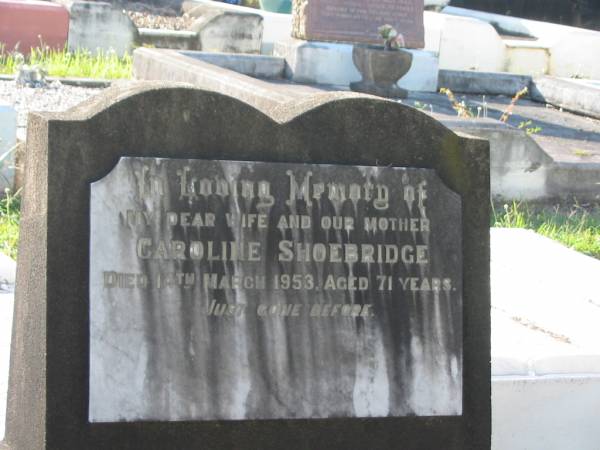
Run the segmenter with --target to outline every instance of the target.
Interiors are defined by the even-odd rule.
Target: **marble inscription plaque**
[[[461,415],[462,411],[462,272],[461,197],[446,188],[432,169],[342,166],[139,158],[123,158],[107,176],[91,185],[90,258],[90,345],[89,418],[90,422],[214,420]]]
[[[385,24],[389,24],[395,27],[404,36],[407,48],[424,48],[424,32],[423,17],[424,5],[423,0],[293,0],[293,12],[292,35],[298,39],[347,42],[354,43],[382,44],[378,32],[378,27]]]

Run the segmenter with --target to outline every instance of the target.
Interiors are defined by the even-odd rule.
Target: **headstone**
[[[69,50],[73,51],[82,50],[87,50],[95,54],[99,52],[114,52],[119,56],[131,53],[138,38],[138,30],[125,11],[114,6],[110,2],[96,1],[64,0],[58,0],[66,5],[70,13],[68,43]]]
[[[289,38],[291,29],[292,15],[288,14],[273,13],[260,8],[258,0],[253,0],[245,2],[244,6],[234,5],[222,2],[210,0],[185,0],[182,5],[182,11],[189,14],[199,6],[208,7],[212,9],[217,9],[228,12],[255,14],[260,14],[263,18],[263,28],[261,54],[272,55],[274,43],[282,39]],[[250,5],[254,2],[254,6]]]
[[[7,442],[10,449],[143,449],[407,448],[490,449],[489,158],[486,142],[457,136],[426,115],[400,104],[353,94],[325,94],[263,113],[232,97],[179,85],[147,84],[141,87],[113,88],[99,98],[62,115],[40,113],[30,116],[10,385]]]
[[[191,26],[191,30],[198,33],[199,47],[203,52],[240,53],[259,54],[261,50],[263,29],[263,17],[258,14],[225,10],[217,6],[200,5],[190,11],[189,16],[198,17]]]
[[[293,11],[292,36],[299,39],[309,40],[377,44],[383,43],[378,33],[378,27],[385,24],[389,24],[396,28],[405,38],[406,48],[424,48],[424,32],[423,17],[424,5],[423,0],[293,0]]]

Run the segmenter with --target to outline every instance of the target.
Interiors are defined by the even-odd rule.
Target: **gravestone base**
[[[338,43],[314,41],[308,41],[296,39],[288,39],[275,43],[273,54],[286,60],[286,78],[298,83],[331,85],[348,87],[351,82],[361,81],[361,75],[354,65],[352,57],[353,43]],[[433,52],[423,50],[405,49],[413,54],[413,60],[411,68],[407,74],[399,81],[398,86],[409,91],[432,92],[437,92],[439,66],[438,56]]]

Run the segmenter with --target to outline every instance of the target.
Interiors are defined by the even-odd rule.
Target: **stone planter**
[[[407,98],[408,91],[397,86],[397,82],[409,71],[412,63],[412,53],[402,49],[394,50],[384,50],[382,46],[356,45],[353,48],[353,61],[362,76],[362,80],[358,82],[354,82],[350,83],[350,88],[354,91],[392,98]]]

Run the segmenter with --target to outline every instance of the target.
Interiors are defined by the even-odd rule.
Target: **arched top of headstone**
[[[340,106],[344,108],[354,108],[369,104],[382,106],[388,109],[397,108],[410,111],[417,117],[428,118],[431,126],[450,131],[434,119],[414,108],[409,107],[399,102],[375,96],[348,91],[332,91],[308,95],[287,103],[279,103],[270,107],[266,107],[258,100],[251,100],[245,101],[236,97],[224,95],[183,82],[144,81],[120,85],[107,89],[100,95],[94,96],[64,112],[46,112],[38,114],[51,120],[72,121],[88,120],[101,113],[110,109],[112,111],[119,108],[131,108],[132,103],[144,102],[144,97],[152,96],[159,91],[163,93],[158,100],[162,102],[169,101],[168,91],[184,91],[189,100],[195,97],[201,102],[204,95],[220,97],[239,103],[240,108],[252,107],[276,122],[281,124],[291,122],[300,116],[322,107]]]
[[[468,178],[451,176],[463,170],[470,158],[487,158],[487,152],[476,151],[487,145],[484,141],[459,136],[425,113],[397,102],[362,94],[343,92],[325,93],[302,97],[300,101],[273,104],[268,107],[259,99],[247,101],[195,87],[185,83],[146,82],[114,87],[63,113],[37,113],[33,118],[48,126],[32,127],[29,133],[48,140],[49,157],[63,159],[65,167],[76,163],[80,174],[90,181],[102,178],[114,167],[121,156],[205,159],[381,166],[408,166],[436,169],[442,180],[453,190],[460,193],[468,188]]]

